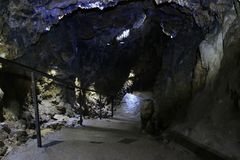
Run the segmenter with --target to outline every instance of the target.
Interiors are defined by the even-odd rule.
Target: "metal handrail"
[[[74,84],[70,83],[67,81],[60,78],[55,77],[46,73],[33,68],[23,64],[10,60],[0,57],[0,63],[9,65],[13,65],[21,68],[31,73],[32,90],[33,106],[34,104],[35,114],[35,125],[37,136],[37,141],[38,147],[42,147],[41,134],[40,125],[39,114],[39,110],[37,97],[36,88],[36,75],[34,74],[38,74],[42,76],[53,80],[54,81],[59,83],[68,88],[73,89],[88,91],[94,92],[100,94],[100,120],[102,117],[101,118],[102,113],[101,112],[102,108],[101,97],[101,93],[95,90],[87,89],[77,86]],[[111,116],[113,116],[113,106],[114,100],[112,95],[107,95],[112,97],[112,112]]]
[[[36,73],[44,77],[51,79],[56,82],[60,83],[68,88],[72,89],[76,89],[80,90],[89,91],[93,92],[101,94],[100,93],[100,92],[95,90],[87,89],[80,87],[70,83],[67,81],[63,79],[55,77],[42,71],[40,71],[38,70],[23,64],[10,60],[0,57],[0,63],[14,65],[20,67],[25,70],[27,71]]]

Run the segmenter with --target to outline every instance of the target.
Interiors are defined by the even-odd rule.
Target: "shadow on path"
[[[52,141],[48,143],[43,145],[44,148],[46,148],[54,146],[59,144],[63,142],[64,141]]]

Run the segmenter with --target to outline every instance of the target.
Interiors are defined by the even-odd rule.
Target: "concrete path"
[[[197,157],[189,151],[178,145],[172,142],[165,144],[148,135],[140,134],[138,118],[133,116],[139,114],[136,112],[137,108],[136,105],[134,111],[126,114],[128,118],[124,117],[124,113],[118,114],[115,119],[92,120],[84,120],[85,127],[77,128],[64,128],[43,138],[44,148],[36,148],[36,140],[30,140],[25,144],[10,152],[4,160],[197,160]],[[124,110],[132,110],[132,106],[128,109],[126,105]]]

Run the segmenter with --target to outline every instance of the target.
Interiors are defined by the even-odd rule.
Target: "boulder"
[[[34,124],[34,120],[32,115],[30,111],[24,111],[22,115],[22,119],[26,121],[27,128],[32,128],[32,127]]]
[[[51,115],[50,115],[42,114],[44,115],[40,115],[40,120],[43,122],[47,122],[51,120]]]
[[[36,130],[34,129],[27,129],[26,131],[28,135],[29,138],[34,139],[36,138]]]
[[[19,130],[14,131],[13,135],[16,139],[19,143],[20,141],[20,144],[26,142],[28,139],[28,135],[26,131],[27,130],[23,130],[19,129]]]
[[[72,118],[69,118],[66,124],[65,125],[65,126],[70,127],[77,127],[81,125],[81,121],[80,117],[76,117]]]
[[[15,128],[25,130],[27,128],[27,124],[26,120],[21,119],[17,121],[16,121],[14,125]]]
[[[0,126],[0,130],[2,130],[9,134],[11,133],[11,129],[9,128],[7,124],[3,123],[1,123]]]
[[[62,128],[66,122],[62,121],[52,121],[54,120],[50,121],[44,124],[43,127],[44,128],[50,128],[54,130],[58,130]]]
[[[9,137],[9,133],[5,131],[7,130],[3,129],[5,128],[0,125],[0,141],[2,141],[8,138]]]
[[[56,116],[55,114],[53,118],[57,120],[58,121],[66,121],[64,122],[68,121],[69,117],[67,116],[56,114]]]
[[[60,114],[65,114],[66,112],[66,108],[64,106],[60,105],[56,106],[56,107]]]
[[[43,114],[47,115],[51,115],[52,117],[56,114],[59,114],[59,112],[56,107],[51,104],[53,103],[51,103],[47,100],[46,100],[42,101],[43,102],[39,105],[39,109],[40,115],[45,115]]]

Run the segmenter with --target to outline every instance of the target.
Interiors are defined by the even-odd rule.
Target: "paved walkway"
[[[123,103],[125,108],[120,109],[117,113],[116,118],[112,119],[94,120],[84,120],[85,127],[77,128],[64,128],[43,138],[43,148],[36,148],[36,140],[29,140],[26,144],[21,146],[10,153],[5,159],[8,160],[197,160],[196,156],[187,150],[172,142],[167,144],[161,142],[150,136],[141,134],[139,129],[138,114],[136,111],[140,109],[137,107],[138,103],[130,103],[126,98],[126,103]],[[131,104],[130,108],[126,109],[128,104]],[[126,116],[124,119],[124,109],[126,112]],[[134,104],[137,106],[131,106]]]

